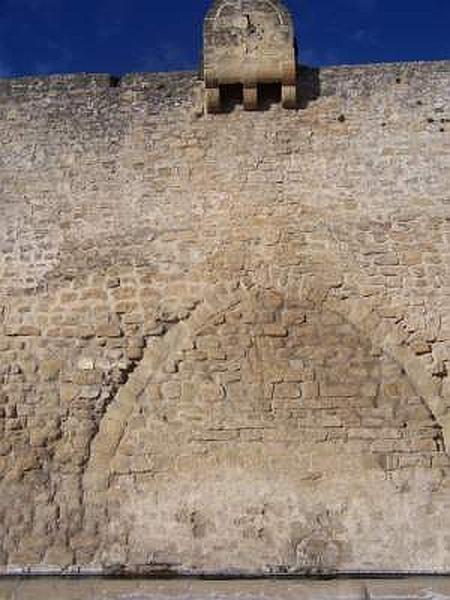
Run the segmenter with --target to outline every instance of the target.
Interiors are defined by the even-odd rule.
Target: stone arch
[[[101,424],[99,431],[92,445],[86,480],[98,490],[105,485],[106,468],[123,436],[127,420],[130,416],[137,399],[143,392],[146,386],[163,367],[170,353],[191,344],[193,336],[206,325],[241,302],[242,294],[249,294],[247,290],[232,285],[228,289],[222,286],[211,289],[203,304],[198,307],[189,319],[178,324],[146,351],[143,359],[125,386],[121,388],[115,400],[111,405]],[[425,371],[420,361],[402,342],[402,334],[384,320],[370,304],[360,299],[338,300],[328,297],[329,283],[316,279],[312,285],[308,284],[304,292],[304,301],[343,318],[370,341],[375,352],[389,354],[409,378],[417,394],[422,400],[433,419],[442,428],[441,418],[443,413],[440,403],[439,392],[430,374]],[[276,294],[284,294],[285,290],[269,289]],[[88,475],[92,472],[96,474],[92,478]],[[100,472],[105,477],[97,477]],[[288,294],[296,293],[290,290]]]
[[[153,542],[136,550],[139,562],[158,551],[167,563],[175,560],[178,552],[183,566],[192,569],[191,557],[205,544],[206,549],[220,526],[217,513],[209,513],[191,484],[206,485],[214,503],[233,486],[233,477],[241,481],[243,497],[242,503],[235,495],[223,525],[240,532],[226,542],[216,557],[218,567],[234,566],[226,561],[227,544],[242,544],[257,557],[254,562],[236,558],[236,566],[253,570],[273,564],[278,551],[281,563],[294,571],[313,568],[349,568],[360,538],[353,531],[354,545],[344,542],[337,532],[355,521],[356,508],[335,478],[340,473],[347,485],[354,485],[363,505],[378,486],[389,486],[387,480],[402,481],[400,474],[419,469],[428,485],[434,485],[433,457],[442,455],[437,427],[407,374],[391,355],[380,348],[381,332],[370,310],[358,311],[359,330],[352,321],[357,306],[327,298],[328,284],[305,286],[300,295],[268,286],[240,287],[214,294],[185,321],[175,326],[145,357],[132,381],[125,387],[106,417],[94,445],[85,485],[89,505],[107,506],[109,528],[105,548],[117,547],[118,556],[128,564],[135,562],[129,548],[139,546],[138,529],[150,522],[156,530],[142,537]],[[211,372],[210,364],[224,362],[222,342],[226,337],[229,350],[245,351],[238,359],[246,376],[238,399],[232,399],[233,365]],[[346,360],[355,372],[347,381],[329,380],[324,374],[340,346],[345,350],[334,372],[340,372]],[[282,518],[287,531],[273,539],[273,531],[281,524],[274,505],[282,500],[270,488],[284,488],[290,499]],[[323,482],[329,479],[338,508],[331,512],[320,489]],[[321,410],[325,421],[305,428],[299,437],[299,420],[312,418],[315,410]],[[307,338],[310,355],[288,356],[283,349],[295,349]],[[357,425],[345,405],[355,402],[353,408],[363,412],[366,426]],[[250,472],[255,480],[255,493],[263,498],[257,502],[251,499],[251,488],[242,482]],[[164,543],[172,526],[180,545],[177,551]],[[166,504],[155,523],[153,505],[160,497]],[[391,385],[391,397],[380,398],[380,381]],[[247,457],[236,450],[243,444],[253,445]],[[343,420],[353,439],[340,438]],[[181,487],[173,494],[172,469]],[[320,451],[297,451],[299,443],[304,448],[315,445]],[[276,550],[273,554],[264,550],[270,538]],[[297,506],[302,492],[308,499],[303,507]],[[245,334],[233,343],[233,329]],[[200,565],[214,568],[205,555]],[[311,530],[306,523],[311,519],[318,522]],[[261,341],[246,347],[248,338]],[[368,445],[376,449],[371,454],[363,449]],[[309,413],[304,414],[304,403],[309,403]],[[187,370],[179,362],[193,363]],[[190,431],[183,424],[183,420],[193,425]],[[216,473],[210,481],[204,473]],[[403,430],[405,424],[411,428],[407,435]],[[396,404],[396,415],[388,406]],[[379,374],[386,367],[389,376]],[[174,495],[184,500],[174,503]],[[280,477],[284,469],[288,479]],[[137,515],[138,530],[133,524]],[[211,414],[204,415],[206,405]]]

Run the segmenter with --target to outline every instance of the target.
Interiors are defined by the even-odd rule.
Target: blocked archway
[[[108,527],[104,534],[103,559],[132,564],[166,563],[191,570],[234,568],[260,572],[279,568],[303,572],[313,569],[350,570],[355,566],[378,564],[383,536],[401,526],[406,534],[401,540],[396,536],[383,540],[382,560],[394,562],[407,555],[398,546],[407,543],[414,549],[414,532],[409,525],[411,515],[428,523],[434,519],[429,491],[440,487],[445,459],[440,428],[410,377],[399,362],[379,345],[375,329],[371,338],[319,294],[291,294],[284,290],[257,288],[224,295],[216,305],[204,306],[187,321],[176,326],[147,358],[141,381],[132,381],[108,416],[95,444],[86,483],[88,497],[108,508]],[[384,525],[375,532],[377,518]],[[408,564],[397,564],[398,569],[409,568]]]

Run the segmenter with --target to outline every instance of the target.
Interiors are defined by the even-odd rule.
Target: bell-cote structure
[[[264,84],[278,84],[281,88],[281,100],[284,108],[295,108],[297,103],[296,49],[293,20],[287,8],[278,0],[215,0],[206,17],[204,28],[204,78],[206,90],[206,112],[220,112],[225,86],[239,84],[243,89],[243,101],[245,110],[256,110],[259,105],[259,91]]]

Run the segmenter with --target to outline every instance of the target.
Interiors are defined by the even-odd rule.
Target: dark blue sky
[[[211,0],[0,0],[0,76],[88,71],[118,74],[135,71],[175,70],[194,69],[198,63],[202,18]],[[301,62],[312,65],[321,65],[413,60],[450,59],[450,0],[286,0],[295,15]]]

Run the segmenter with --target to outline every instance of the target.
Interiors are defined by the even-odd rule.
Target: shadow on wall
[[[306,109],[309,103],[316,100],[321,96],[320,73],[320,69],[306,66],[301,64],[298,68],[297,87],[298,109]]]
[[[320,69],[302,65],[298,67],[297,89],[298,109],[303,109],[307,108],[308,104],[320,97]],[[242,84],[231,84],[220,86],[222,112],[226,113],[230,113],[239,105],[243,105],[243,88]],[[258,89],[259,102],[258,107],[258,111],[266,111],[270,109],[272,105],[281,104],[281,84],[273,83],[268,84],[259,84]]]

